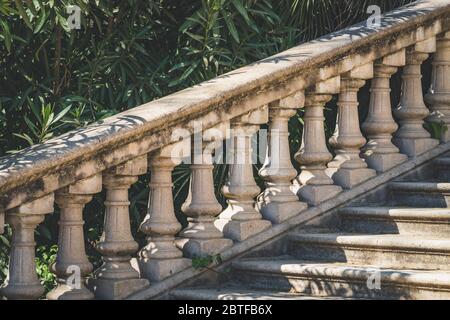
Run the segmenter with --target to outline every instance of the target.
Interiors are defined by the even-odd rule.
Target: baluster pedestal
[[[0,296],[4,296],[9,300],[30,300],[40,298],[44,292],[44,288],[41,284],[37,276],[35,258],[35,246],[34,233],[36,228],[44,219],[46,214],[54,212],[54,196],[51,194],[44,197],[22,205],[7,212],[6,222],[12,227],[12,237],[8,276],[2,288],[0,288]]]
[[[268,113],[267,108],[265,108],[233,120],[232,125],[232,137],[233,141],[232,162],[229,167],[229,174],[228,179],[223,188],[223,193],[227,199],[228,207],[220,214],[219,219],[215,221],[216,227],[223,232],[226,237],[235,241],[243,241],[256,234],[268,229],[271,225],[270,221],[263,220],[261,214],[255,208],[255,198],[260,192],[253,175],[252,154],[252,137],[259,130],[260,124],[268,122]]]
[[[229,239],[225,239],[222,232],[214,224],[217,215],[222,211],[222,207],[216,198],[214,188],[213,171],[214,167],[213,163],[212,154],[215,148],[216,142],[222,142],[225,137],[225,132],[219,128],[212,128],[203,132],[203,141],[200,150],[194,150],[202,153],[199,155],[193,154],[194,163],[191,166],[191,174],[189,194],[185,202],[182,206],[182,210],[188,217],[189,226],[180,232],[180,239],[177,240],[177,246],[183,250],[185,256],[191,258],[197,257],[214,256],[229,248],[233,245],[233,241]]]
[[[330,140],[330,145],[334,148],[336,155],[332,162],[328,164],[327,174],[332,177],[335,183],[346,189],[350,189],[359,184],[375,176],[376,174],[375,170],[367,168],[367,165],[364,160],[360,158],[360,149],[365,145],[366,141],[361,132],[360,127],[358,109],[358,92],[360,88],[364,86],[366,80],[373,77],[373,64],[368,64],[344,74],[341,79],[341,90],[338,103],[338,111],[336,129]]]
[[[398,67],[405,65],[405,50],[403,50],[376,61],[374,65],[374,78],[371,85],[371,95],[369,111],[366,119],[362,126],[363,131],[369,140],[363,150],[363,156],[370,168],[374,169],[378,172],[384,172],[406,161],[408,156],[399,153],[399,149],[392,143],[392,134],[397,130],[398,126],[392,116],[390,91],[390,79],[393,74],[397,72]]]
[[[85,242],[83,228],[84,223],[83,218],[83,210],[86,204],[90,202],[94,194],[102,191],[102,179],[101,174],[82,180],[62,189],[58,190],[55,196],[55,201],[60,209],[59,231],[58,244],[58,251],[56,261],[52,268],[57,276],[58,285],[46,295],[49,300],[87,300],[94,299],[94,294],[85,286],[86,276],[92,272],[93,266],[89,261],[85,249]]]
[[[300,92],[289,97],[274,102],[269,105],[269,142],[265,162],[258,174],[265,180],[266,189],[258,196],[258,207],[264,218],[275,224],[280,223],[298,214],[307,208],[307,204],[299,201],[298,197],[293,190],[292,180],[297,176],[297,172],[292,165],[289,144],[289,136],[288,123],[290,118],[295,115],[298,109],[304,106],[305,96]]]
[[[431,139],[430,133],[423,128],[424,120],[430,113],[425,105],[423,97],[422,84],[421,65],[428,57],[430,53],[436,51],[436,41],[434,37],[423,42],[418,43],[407,51],[406,60],[406,65],[403,71],[403,82],[401,100],[400,104],[394,111],[394,115],[399,121],[400,128],[395,134],[393,141],[395,145],[399,148],[401,152],[411,157],[414,157],[434,148],[440,143],[437,139]]]
[[[165,279],[191,266],[191,260],[184,258],[181,250],[175,246],[175,236],[181,229],[181,225],[176,218],[174,210],[172,189],[173,185],[172,180],[172,172],[175,166],[181,162],[175,156],[172,152],[176,146],[167,146],[149,158],[149,164],[151,175],[149,201],[147,215],[140,227],[141,232],[148,236],[148,244],[140,251],[139,265],[141,272],[141,276],[149,280],[157,282]]]
[[[333,184],[333,180],[326,174],[327,164],[333,158],[326,145],[324,125],[324,119],[323,109],[326,103],[332,99],[332,94],[339,92],[340,82],[340,77],[336,77],[317,84],[306,92],[305,106],[304,125],[302,139],[302,144],[295,156],[296,161],[301,164],[301,173],[296,179],[297,188],[296,192],[300,199],[312,205],[317,205],[322,202],[334,197],[342,191],[341,187]]]
[[[133,238],[130,227],[128,192],[129,188],[138,180],[138,176],[147,173],[147,157],[144,156],[131,160],[107,171],[103,175],[103,184],[106,188],[106,192],[104,230],[100,241],[97,245],[97,249],[103,256],[103,265],[95,271],[95,278],[88,283],[93,289],[97,299],[122,299],[134,292],[146,287],[150,284],[147,279],[140,279],[139,272],[132,267],[131,262],[131,256],[138,251],[138,244]]]

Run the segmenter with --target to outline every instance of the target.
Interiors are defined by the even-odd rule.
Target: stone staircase
[[[450,194],[450,183],[447,183],[450,166],[450,158],[441,158],[434,161],[436,175],[426,181],[422,179],[389,183],[387,197],[382,201],[369,201],[363,206],[342,207],[337,213],[339,223],[337,229],[297,231],[289,235],[284,255],[247,258],[232,262],[229,280],[211,288],[195,287],[174,290],[170,296],[175,299],[354,299],[450,299],[450,209],[448,205]]]

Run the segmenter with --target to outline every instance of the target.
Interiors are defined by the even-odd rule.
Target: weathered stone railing
[[[190,266],[192,257],[218,253],[301,213],[308,205],[314,206],[330,198],[437,146],[439,141],[432,139],[423,126],[425,120],[450,124],[450,0],[424,0],[384,15],[381,26],[367,27],[364,23],[302,45],[199,85],[136,108],[4,158],[0,159],[0,232],[3,227],[3,218],[12,227],[13,233],[8,279],[1,289],[0,294],[9,299],[37,299],[45,292],[36,276],[34,232],[37,225],[58,206],[60,211],[58,254],[54,268],[59,284],[46,296],[50,299],[83,299],[120,297],[166,279]],[[182,159],[173,156],[180,143],[172,140],[173,129],[184,129],[187,135],[193,133],[197,122],[202,122],[204,154],[192,166],[190,193],[181,210],[188,216],[189,225],[183,230],[175,215],[172,196],[172,170]],[[83,281],[94,271],[85,253],[82,210],[104,186],[106,190],[104,233],[97,247],[105,262],[93,275],[91,291]],[[139,230],[148,236],[148,243],[138,254],[139,274],[130,259],[139,249],[131,234],[128,207],[128,190],[147,171],[151,172],[148,213]],[[229,206],[223,210],[214,196],[212,153],[210,145],[228,126],[233,129],[230,139],[234,141],[228,180],[223,190]],[[267,187],[261,192],[255,182],[250,159],[252,137],[265,122],[269,127],[266,162],[259,173]],[[305,110],[302,145],[295,158],[302,167],[299,175],[290,161],[287,122],[301,107]],[[335,94],[339,94],[337,128],[330,142],[335,156],[328,150],[325,138],[323,107]],[[401,104],[391,111],[389,78],[404,66]],[[431,112],[426,107],[422,95],[421,64],[434,52],[432,85],[425,99]],[[367,117],[360,127],[357,92],[371,79],[371,99]],[[81,280],[76,287],[71,282],[78,269]],[[450,140],[449,131],[442,135],[442,143]]]

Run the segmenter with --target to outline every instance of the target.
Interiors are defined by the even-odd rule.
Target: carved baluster
[[[448,128],[442,132],[441,139],[442,142],[446,142],[450,141],[450,62],[450,31],[440,36],[437,40],[437,47],[435,55],[433,59],[432,76],[432,83],[429,92],[425,97],[425,100],[431,111],[431,115],[426,120],[430,122],[442,123]]]
[[[307,208],[307,204],[299,201],[298,197],[293,190],[292,180],[297,176],[297,172],[292,165],[289,144],[289,136],[288,123],[290,118],[296,114],[298,108],[303,107],[305,98],[302,91],[291,96],[274,102],[269,105],[269,142],[265,162],[258,174],[265,180],[266,189],[258,196],[258,206],[264,218],[274,223],[280,223],[296,215]]]
[[[270,222],[262,219],[262,215],[255,209],[255,198],[260,192],[253,175],[252,158],[252,136],[259,131],[260,124],[268,122],[268,109],[264,108],[233,120],[232,125],[232,162],[229,167],[229,172],[228,179],[222,190],[227,199],[228,207],[220,214],[219,219],[215,221],[215,225],[224,233],[225,237],[238,241],[242,241],[252,236],[265,230],[271,226]]]
[[[214,256],[232,246],[233,241],[229,239],[225,239],[222,232],[214,224],[217,215],[222,211],[222,207],[216,199],[214,189],[213,171],[214,167],[213,163],[212,154],[214,150],[225,138],[225,130],[227,126],[215,128],[203,131],[203,144],[198,152],[202,154],[193,157],[194,162],[191,166],[191,176],[189,193],[185,202],[182,207],[182,211],[188,216],[189,225],[180,234],[181,239],[177,240],[177,244],[183,251],[186,257],[191,257]]]
[[[131,256],[138,251],[138,244],[133,238],[130,227],[128,192],[129,188],[138,180],[138,176],[147,173],[147,156],[142,156],[129,161],[107,171],[103,175],[103,184],[106,188],[106,192],[104,230],[100,241],[97,245],[97,249],[103,256],[103,264],[95,273],[95,280],[92,281],[92,288],[94,288],[95,296],[102,299],[118,299],[123,298],[134,291],[141,289],[149,285],[148,280],[139,278],[139,274],[131,265]]]
[[[329,163],[327,172],[332,178],[336,184],[348,189],[352,188],[357,185],[376,175],[375,170],[367,168],[367,165],[364,160],[360,158],[360,149],[365,145],[366,141],[361,132],[358,111],[358,90],[364,86],[365,80],[373,78],[373,64],[367,64],[351,71],[343,75],[341,79],[341,91],[339,96],[337,122],[335,131],[329,142],[334,149],[336,155],[333,161]]]
[[[102,176],[99,174],[75,183],[56,192],[55,201],[60,209],[58,248],[57,258],[53,268],[57,276],[58,285],[46,295],[49,300],[87,300],[95,298],[93,293],[85,287],[86,276],[92,272],[93,268],[86,255],[83,228],[84,223],[83,218],[83,210],[86,204],[92,200],[93,195],[102,190]]]
[[[182,251],[177,248],[175,244],[175,236],[181,229],[181,225],[175,216],[172,191],[172,172],[175,166],[180,163],[178,158],[173,155],[174,146],[168,146],[150,158],[149,163],[151,174],[149,201],[147,215],[140,227],[141,232],[148,236],[148,244],[140,252],[140,257],[139,264],[141,272],[141,276],[153,281],[160,281],[191,266],[191,261],[183,257]]]
[[[12,228],[12,239],[9,266],[9,273],[4,285],[0,290],[0,296],[4,296],[8,299],[12,300],[19,299],[37,299],[43,295],[44,289],[37,277],[35,259],[35,246],[34,233],[36,228],[44,219],[46,214],[52,213],[54,209],[54,196],[51,194],[20,206],[7,212],[6,221]]]
[[[371,95],[369,111],[366,119],[362,126],[363,131],[369,140],[363,150],[363,156],[370,167],[379,172],[384,172],[407,160],[407,156],[403,154],[399,153],[399,149],[392,143],[392,134],[397,130],[398,126],[393,119],[391,107],[390,88],[390,77],[397,71],[398,67],[405,65],[405,50],[403,50],[376,61],[374,67],[374,78],[371,84]]]
[[[296,161],[300,163],[302,171],[296,179],[298,196],[303,200],[312,205],[316,205],[335,196],[343,190],[340,186],[333,185],[333,180],[326,174],[327,164],[333,158],[326,145],[324,125],[324,119],[323,109],[326,103],[331,100],[333,94],[339,92],[340,81],[340,77],[336,77],[319,83],[306,91],[305,107],[304,124],[301,149],[295,155]]]
[[[395,145],[399,148],[401,152],[411,157],[419,155],[433,148],[439,144],[439,140],[431,139],[430,133],[423,128],[424,123],[423,119],[429,115],[429,111],[425,105],[423,97],[422,84],[421,65],[428,57],[430,53],[436,51],[436,40],[434,37],[419,43],[408,49],[406,56],[406,65],[404,68],[402,77],[403,81],[401,100],[400,104],[394,111],[394,115],[399,121],[400,128],[395,134],[393,141]]]

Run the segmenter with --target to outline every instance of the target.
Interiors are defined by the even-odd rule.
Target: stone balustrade
[[[47,294],[47,299],[121,299],[132,293],[170,278],[190,268],[194,258],[217,255],[298,215],[312,206],[316,206],[368,180],[434,148],[440,143],[424,129],[425,122],[435,122],[442,126],[450,124],[450,0],[423,0],[384,15],[380,27],[368,27],[363,23],[291,49],[203,84],[130,110],[90,126],[0,159],[0,233],[5,222],[13,229],[8,278],[0,289],[0,295],[7,299],[39,299],[45,292],[36,274],[34,230],[57,206],[59,213],[58,253],[55,264],[51,268],[57,277],[57,286]],[[184,131],[189,144],[195,121],[202,124],[201,157],[192,154],[189,194],[181,209],[188,222],[185,226],[178,220],[174,207],[172,172],[184,159],[178,151],[187,145],[173,138],[175,130]],[[105,213],[103,234],[96,247],[104,261],[96,271],[86,255],[83,214],[99,214],[85,211],[85,206],[105,188]],[[146,245],[140,249],[133,236],[130,224],[128,190],[143,175],[151,173],[147,214],[138,231],[146,236]],[[210,144],[228,139],[228,178],[221,191],[228,202],[223,209],[216,197],[213,178],[214,151]],[[263,190],[256,182],[255,159],[255,136],[266,123],[268,127],[266,158],[258,173],[264,182]],[[304,111],[300,150],[290,150],[288,120],[300,110]],[[324,123],[324,108],[335,96],[338,102],[336,128],[327,145]],[[398,72],[402,73],[401,103],[392,109],[390,78]],[[421,65],[432,55],[432,77],[430,92],[423,97]],[[361,105],[357,94],[366,82],[370,83],[370,105]],[[450,130],[442,130],[441,143],[449,142]],[[359,119],[359,108],[367,109],[367,118]]]

